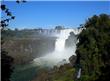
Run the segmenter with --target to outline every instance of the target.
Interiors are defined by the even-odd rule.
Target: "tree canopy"
[[[81,81],[97,81],[95,80],[104,81],[109,81],[106,79],[110,79],[109,77],[110,73],[110,49],[109,51],[110,47],[110,15],[104,14],[102,14],[98,16],[96,15],[95,15],[87,20],[85,24],[84,25],[85,29],[81,32],[79,36],[78,35],[79,43],[77,44],[77,48],[76,52],[78,60],[77,58],[78,61],[79,59],[78,64],[80,64],[82,67],[82,72]]]

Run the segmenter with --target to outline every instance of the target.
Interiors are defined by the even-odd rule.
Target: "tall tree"
[[[109,51],[110,45],[110,15],[102,14],[98,16],[94,15],[93,17],[89,18],[87,22],[84,25],[85,29],[81,32],[78,38],[79,38],[79,43],[77,44],[77,48],[76,52],[77,56],[77,60],[78,64],[80,64],[82,67],[82,75],[80,79],[82,80],[80,81],[93,81],[97,80],[104,81],[109,81],[106,79],[109,79],[110,80],[109,76],[110,74],[110,49]]]
[[[9,53],[4,50],[6,49],[1,49],[1,81],[10,81],[10,77],[13,71],[13,58],[7,54]],[[1,13],[3,16],[3,13],[7,15],[6,16],[5,18],[1,17],[0,23],[1,35],[2,35],[3,32],[5,32],[5,30],[8,26],[9,25],[9,21],[15,19],[15,15],[14,17],[11,12],[7,6],[1,2],[1,3],[0,7],[2,12]],[[3,36],[1,36],[1,46],[2,46],[2,45],[5,41],[5,37]],[[27,1],[21,0],[22,1],[18,0],[16,2],[18,3],[23,2],[23,3]]]

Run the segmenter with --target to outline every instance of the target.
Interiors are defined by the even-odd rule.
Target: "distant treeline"
[[[3,29],[1,32],[2,37],[10,38],[11,36],[11,38],[13,37],[17,38],[15,37],[23,37],[21,38],[26,37],[33,37],[37,35],[42,35],[43,33],[47,34],[45,33],[59,33],[61,29],[65,29],[64,28],[63,26],[56,26],[55,29],[44,29],[40,28],[32,29],[18,29],[16,28],[13,30],[9,28]]]

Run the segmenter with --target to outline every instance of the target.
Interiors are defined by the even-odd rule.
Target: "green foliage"
[[[73,73],[75,73],[75,69],[71,67],[69,68],[65,67],[67,66],[62,66],[62,70],[60,67],[58,71],[55,71],[52,75],[51,73],[50,80],[53,81],[73,81]]]
[[[82,76],[81,81],[93,81],[97,80],[100,76],[105,75],[106,75],[106,71],[104,72],[102,72],[102,68],[104,69],[109,66],[110,66],[110,49],[109,51],[110,45],[110,16],[105,14],[102,14],[98,16],[94,15],[91,19],[90,17],[87,22],[86,22],[84,26],[85,26],[85,28],[80,34],[78,38],[79,38],[79,43],[77,45],[77,49],[76,51],[77,57],[81,58],[78,60],[81,62],[79,62],[82,66]],[[108,74],[110,74],[110,70],[108,68]],[[99,80],[102,81],[108,81],[106,80]],[[106,77],[107,76],[103,76],[102,78]]]
[[[9,80],[11,73],[12,75],[13,69],[12,65],[13,63],[13,58],[7,55],[8,53],[2,49],[1,52],[1,70],[2,68],[1,75],[1,81],[11,81]]]
[[[88,81],[89,77],[88,75],[84,75],[81,77],[81,81]]]
[[[1,46],[2,46],[6,39],[7,34],[9,36],[8,34],[10,34],[10,36],[13,36],[13,34],[9,32],[10,30],[6,33],[6,31],[4,30],[8,25],[9,27],[9,21],[15,19],[15,17],[12,13],[8,8],[7,5],[3,4],[1,0],[0,11],[1,9],[1,15],[0,26],[2,35],[1,36]],[[9,53],[7,52],[3,49],[1,49],[1,70],[2,68],[1,75],[1,81],[10,81],[10,77],[13,71],[13,58],[7,54]],[[22,1],[25,2],[24,0]],[[6,34],[3,34],[4,33]]]

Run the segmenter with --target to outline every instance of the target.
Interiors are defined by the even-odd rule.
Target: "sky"
[[[12,20],[9,25],[9,27],[13,29],[15,28],[22,29],[27,28],[31,29],[38,28],[48,29],[55,28],[55,26],[59,26],[57,25],[64,26],[66,28],[76,28],[80,26],[80,24],[84,24],[88,18],[92,17],[94,15],[98,15],[102,13],[110,14],[110,2],[104,1],[28,1],[25,3],[18,4],[14,1],[5,1],[2,3],[6,4],[10,11],[16,16],[15,20]]]

